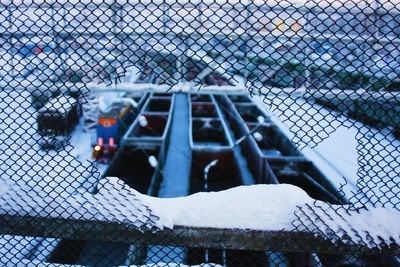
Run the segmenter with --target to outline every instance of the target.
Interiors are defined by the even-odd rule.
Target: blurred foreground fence
[[[231,0],[161,1],[100,1],[22,1],[0,1],[0,263],[5,266],[56,266],[60,264],[99,266],[136,265],[161,266],[179,266],[205,264],[227,266],[400,266],[400,198],[400,2],[394,1],[235,1]],[[237,185],[280,184],[276,186],[245,187],[220,195],[205,194],[173,201],[161,198],[185,196],[202,191],[220,191]],[[210,153],[204,153],[204,136],[212,139]],[[298,186],[316,201],[296,189],[281,184]],[[102,151],[104,142],[109,142],[106,152]],[[111,134],[111,125],[116,126],[115,135]],[[161,197],[156,201],[145,194]]]

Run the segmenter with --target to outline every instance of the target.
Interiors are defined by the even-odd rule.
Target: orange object
[[[116,119],[104,118],[100,118],[99,120],[99,124],[103,126],[103,127],[107,127],[107,128],[112,126],[113,124],[117,123],[117,120]]]

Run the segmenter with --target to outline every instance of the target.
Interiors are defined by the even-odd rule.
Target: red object
[[[114,138],[112,137],[110,137],[109,140],[109,144],[110,146],[114,146],[115,144]]]
[[[99,146],[100,148],[98,151],[94,149],[93,152],[93,156],[96,160],[97,161],[103,163],[107,163],[111,161],[114,155],[117,150],[117,147],[115,143],[115,139],[111,136],[108,140],[108,144],[104,143],[104,139],[100,136],[98,139],[97,145],[94,147]]]
[[[34,48],[34,53],[37,54],[41,53],[42,52],[42,48],[39,46],[38,46]]]
[[[102,145],[100,151],[93,151],[93,155],[96,160],[97,161],[101,163],[107,163],[111,161],[115,154],[117,150],[117,146],[115,145],[110,144],[108,145]],[[112,140],[111,142],[113,142]]]

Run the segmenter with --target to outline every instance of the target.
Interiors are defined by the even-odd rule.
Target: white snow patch
[[[1,182],[0,185],[0,196],[4,194],[9,190],[9,185],[5,183]]]
[[[1,266],[15,266],[15,264],[28,255],[30,250],[38,243],[35,238],[31,237],[14,236],[8,235],[2,235],[0,238],[0,262]],[[12,257],[9,256],[12,255]]]
[[[336,166],[341,166],[341,170],[346,177],[351,177],[352,182],[357,180],[357,174],[358,164],[357,160],[358,156],[357,151],[357,141],[356,136],[358,131],[355,127],[353,128],[348,128],[343,126],[339,126],[330,136],[330,137],[322,141],[315,149],[326,158],[328,158],[331,163]]]
[[[242,186],[219,192],[199,193],[185,197],[165,199],[160,199],[142,195],[141,200],[162,218],[169,218],[168,221],[172,221],[171,225],[175,225],[199,227],[230,228],[261,230],[279,230],[291,228],[291,222],[295,219],[294,214],[297,205],[314,202],[302,189],[291,185],[283,184],[281,185],[262,185]]]
[[[76,104],[77,100],[72,97],[68,96],[61,96],[54,98],[47,102],[44,107],[41,108],[39,112],[44,112],[47,110],[55,110],[64,113],[68,111],[72,106]]]
[[[199,227],[277,231],[283,230],[290,231],[295,230],[323,232],[322,237],[331,237],[332,230],[336,235],[332,239],[339,237],[343,242],[355,242],[359,244],[367,243],[368,247],[374,247],[383,242],[387,244],[400,241],[400,211],[388,208],[375,208],[359,210],[352,210],[347,206],[332,205],[321,201],[317,201],[311,198],[301,189],[295,186],[284,184],[278,185],[262,185],[242,186],[219,192],[199,193],[186,197],[167,199],[160,199],[142,195],[141,200],[161,218],[169,218],[164,221],[172,221],[172,225]],[[309,229],[294,228],[292,223],[298,219],[295,214],[299,214],[299,206],[307,215],[304,221]],[[314,223],[309,223],[310,217]]]
[[[334,187],[342,189],[348,200],[357,193],[357,199],[363,198],[361,202],[370,205],[377,202],[391,204],[396,202],[400,193],[398,185],[400,181],[400,176],[395,174],[400,172],[400,166],[396,165],[398,159],[400,155],[400,141],[395,139],[386,129],[382,130],[374,129],[352,119],[336,116],[335,113],[320,106],[311,104],[293,92],[290,97],[279,90],[282,94],[269,94],[266,98],[260,97],[253,98],[263,109],[280,108],[269,114],[271,118],[288,137],[303,144],[309,142],[319,144],[313,148],[306,146],[300,151],[316,165],[319,170],[326,176]],[[319,123],[311,130],[315,133],[319,130],[321,136],[313,140],[307,135],[304,130],[306,116],[310,116]],[[366,177],[359,177],[360,160],[364,160],[363,164],[367,164],[371,169]],[[374,186],[359,187],[358,181],[366,183],[374,180]],[[384,160],[368,160],[368,156],[373,156]],[[329,131],[324,136],[322,129]],[[360,142],[365,142],[365,150]],[[366,155],[360,156],[363,152]],[[347,184],[342,188],[342,184]],[[292,131],[296,132],[295,136]]]
[[[301,229],[307,231],[311,230],[317,233],[322,233],[322,237],[329,237],[332,242],[340,239],[343,243],[366,245],[371,248],[384,244],[390,244],[394,242],[398,244],[400,241],[400,211],[389,208],[375,208],[356,210],[345,209],[348,207],[340,208],[336,206],[321,202],[313,206],[303,206],[302,209],[308,228],[313,227],[316,229]]]
[[[117,178],[108,178],[100,181],[98,185],[98,194],[92,194],[83,189],[72,192],[64,192],[60,186],[57,191],[51,190],[47,195],[44,191],[45,184],[16,184],[12,187],[0,197],[0,214],[16,215],[21,216],[30,216],[50,218],[60,218],[82,220],[91,220],[130,224],[140,229],[149,229],[153,227],[157,227],[161,229],[165,226],[164,220],[153,216],[153,213],[137,196],[141,195],[136,191],[131,189],[122,181]],[[170,223],[166,225],[172,227]]]

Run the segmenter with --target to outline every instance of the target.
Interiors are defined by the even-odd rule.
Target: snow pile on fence
[[[276,231],[292,228],[291,222],[295,219],[294,213],[296,209],[296,205],[301,205],[314,202],[302,189],[292,185],[283,184],[279,185],[263,185],[241,186],[227,190],[218,192],[207,192],[199,193],[186,197],[162,199],[141,195],[141,200],[163,219],[165,224],[169,227],[176,225],[198,227],[249,229],[256,230],[267,230]]]
[[[24,186],[20,184],[16,183],[0,196],[0,215],[17,216],[30,216],[59,219],[76,220],[97,221],[119,223],[133,226],[141,231],[154,231],[163,229],[165,226],[161,224],[159,218],[138,198],[141,194],[130,188],[122,181],[117,178],[109,178],[101,181],[98,186],[98,194],[92,194],[82,189],[71,194],[63,193],[62,185],[57,187],[52,188],[52,194],[43,194],[45,187],[41,184],[28,184]]]
[[[366,246],[371,248],[387,244],[400,243],[400,211],[386,208],[376,208],[352,210],[349,206],[339,206],[312,199],[301,188],[286,184],[277,185],[262,185],[242,186],[219,192],[199,193],[186,197],[171,199],[159,199],[142,195],[141,200],[169,225],[234,229],[245,229],[271,231],[294,231],[311,232],[323,238],[329,239],[333,242],[340,241],[345,243]]]
[[[296,213],[297,219],[293,223],[297,230],[307,232],[312,232],[316,235],[323,237],[333,242],[342,242],[346,244],[352,244],[372,248],[383,247],[394,244],[400,244],[400,211],[393,209],[385,208],[355,209],[353,210],[347,206],[341,207],[322,202],[316,201],[313,205],[307,204],[299,207]]]
[[[102,221],[122,223],[126,225],[131,225],[142,231],[155,231],[178,226],[219,228],[226,229],[246,229],[266,231],[294,231],[309,232],[332,241],[340,241],[345,243],[372,247],[400,243],[400,211],[392,209],[374,208],[367,210],[352,210],[345,206],[335,206],[312,199],[300,188],[290,185],[264,185],[242,186],[219,192],[199,193],[186,197],[163,199],[156,198],[141,194],[130,188],[121,180],[111,177],[100,181],[97,194],[93,194],[86,192],[78,193],[68,196],[62,194],[58,197],[43,197],[32,188],[28,189],[10,187],[0,198],[0,214],[41,216],[55,218]]]

